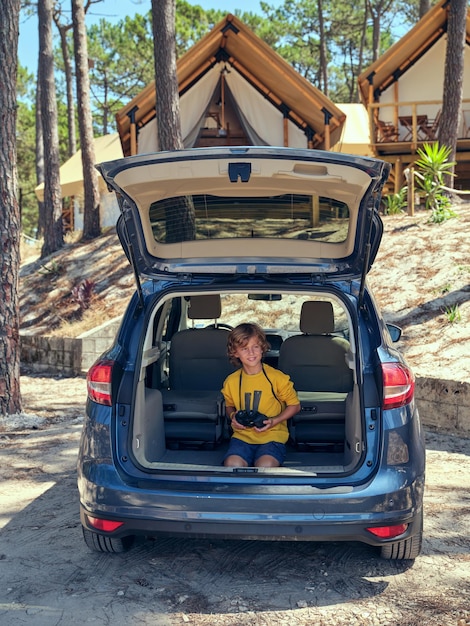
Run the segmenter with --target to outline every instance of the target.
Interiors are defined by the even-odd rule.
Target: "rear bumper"
[[[211,537],[239,539],[298,541],[358,541],[377,546],[407,538],[420,532],[424,483],[424,476],[407,485],[403,483],[403,474],[397,474],[397,479],[402,478],[401,486],[387,492],[377,489],[385,480],[373,481],[363,489],[341,494],[309,495],[306,486],[305,493],[299,494],[298,490],[290,496],[285,487],[283,495],[275,495],[271,489],[268,493],[249,493],[230,494],[189,491],[154,490],[130,488],[123,483],[99,487],[85,479],[82,474],[79,478],[79,489],[81,496],[80,512],[82,525],[92,531],[112,537],[123,537],[129,535],[144,535],[151,536],[166,535],[199,538]],[[368,527],[399,525],[408,524],[405,533],[391,539],[381,539],[367,531]],[[88,516],[123,522],[119,529],[111,533],[100,532],[89,523]],[[386,484],[390,487],[390,474],[386,474]]]
[[[106,516],[106,519],[113,519],[125,521],[119,530],[109,533],[97,531],[88,521],[88,515],[96,516],[96,514],[86,511],[81,505],[80,510],[81,522],[83,527],[95,532],[112,537],[124,537],[130,535],[161,536],[177,536],[189,538],[211,538],[249,540],[294,541],[358,541],[374,546],[379,546],[408,538],[419,533],[421,529],[420,509],[412,518],[391,521],[383,519],[380,523],[369,524],[363,521],[349,522],[320,522],[288,523],[280,521],[267,524],[258,520],[249,522],[240,522],[224,520],[210,521],[189,521],[134,519],[123,520],[122,516]],[[381,539],[366,530],[370,525],[383,526],[401,523],[408,523],[407,530],[402,534],[391,539]]]

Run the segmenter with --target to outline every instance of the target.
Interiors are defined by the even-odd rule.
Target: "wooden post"
[[[394,124],[398,132],[399,126],[399,112],[398,108],[399,96],[399,83],[397,79],[394,84],[394,103],[395,101],[394,110]]]
[[[284,104],[282,104],[280,108],[281,111],[283,115],[283,143],[284,147],[288,147],[289,145],[289,133],[288,124],[290,109]]]
[[[414,165],[410,165],[410,180],[408,190],[409,195],[411,195],[411,202],[408,203],[409,211],[409,216],[414,216],[415,212],[415,182],[414,169]]]
[[[130,136],[130,152],[131,156],[137,154],[137,127],[136,122],[135,115],[138,109],[138,106],[134,106],[132,110],[127,113],[130,120],[130,126],[129,130]]]
[[[403,166],[402,162],[400,158],[398,158],[395,163],[395,171],[394,192],[398,193],[403,185],[402,186],[403,178]]]
[[[330,136],[330,126],[328,123],[326,126],[325,124],[324,135],[324,149],[326,150],[330,150],[331,143]]]
[[[324,150],[330,150],[331,145],[330,132],[330,119],[334,116],[323,106],[322,111],[324,115]]]
[[[221,108],[222,114],[221,123],[222,129],[226,130],[225,129],[225,73],[226,69],[225,66],[221,73]]]
[[[314,195],[313,197],[312,195],[311,216],[311,227],[313,228],[318,226],[319,225],[320,217],[320,208],[319,197],[318,195]]]

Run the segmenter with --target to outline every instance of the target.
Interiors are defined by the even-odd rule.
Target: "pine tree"
[[[20,0],[1,0],[0,5],[0,65],[2,72],[0,95],[0,111],[2,111],[2,126],[0,134],[0,244],[1,248],[0,263],[1,284],[0,291],[0,416],[21,412],[20,380],[19,311],[18,283],[20,250],[20,218],[17,191],[16,126],[17,109],[16,104],[17,58],[19,24]]]

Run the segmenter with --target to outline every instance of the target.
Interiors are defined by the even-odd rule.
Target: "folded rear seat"
[[[289,420],[289,428],[291,437],[296,444],[339,444],[345,440],[345,422],[347,393],[298,392],[302,410]]]
[[[182,391],[164,390],[163,395],[163,408],[164,414],[165,436],[168,442],[216,443],[222,437],[225,411],[222,394],[212,391]]]

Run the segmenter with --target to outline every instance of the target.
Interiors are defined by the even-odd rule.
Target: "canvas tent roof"
[[[79,150],[60,167],[61,196],[66,197],[79,196],[83,194],[83,175],[81,154],[81,150]],[[123,154],[118,132],[100,137],[94,139],[95,159],[96,162],[107,161],[115,159],[122,158]],[[41,203],[44,199],[44,183],[42,183],[35,188],[35,192],[38,199]],[[106,186],[100,174],[98,174],[100,189],[106,191]]]
[[[346,119],[342,129],[341,137],[332,149],[332,151],[357,155],[362,156],[373,156],[374,154],[371,148],[370,129],[368,113],[366,107],[361,103],[342,103],[338,105],[346,115]]]
[[[235,16],[229,14],[177,61],[177,75],[179,88],[183,137],[186,147],[193,145],[207,106],[223,71],[227,84],[249,137],[257,137],[257,142],[269,145],[283,145],[278,129],[282,127],[284,117],[288,120],[289,145],[298,145],[301,140],[306,147],[306,136],[310,133],[315,147],[325,148],[325,118],[329,119],[330,146],[339,140],[345,117],[343,112],[328,98],[298,73],[269,46],[258,37]],[[155,84],[151,83],[115,116],[125,156],[131,154],[131,125],[130,116],[134,116],[138,130],[139,152],[156,149],[156,126],[151,131],[145,128],[155,117]],[[279,118],[279,123],[272,124],[275,115]],[[150,135],[154,136],[153,143],[147,140]]]
[[[413,28],[391,47],[378,59],[365,70],[361,74],[358,78],[360,93],[363,102],[367,104],[372,101],[378,101],[382,92],[384,91],[425,54],[447,31],[449,0],[439,0],[419,21]],[[467,12],[466,29],[466,43],[470,45],[470,17]]]

